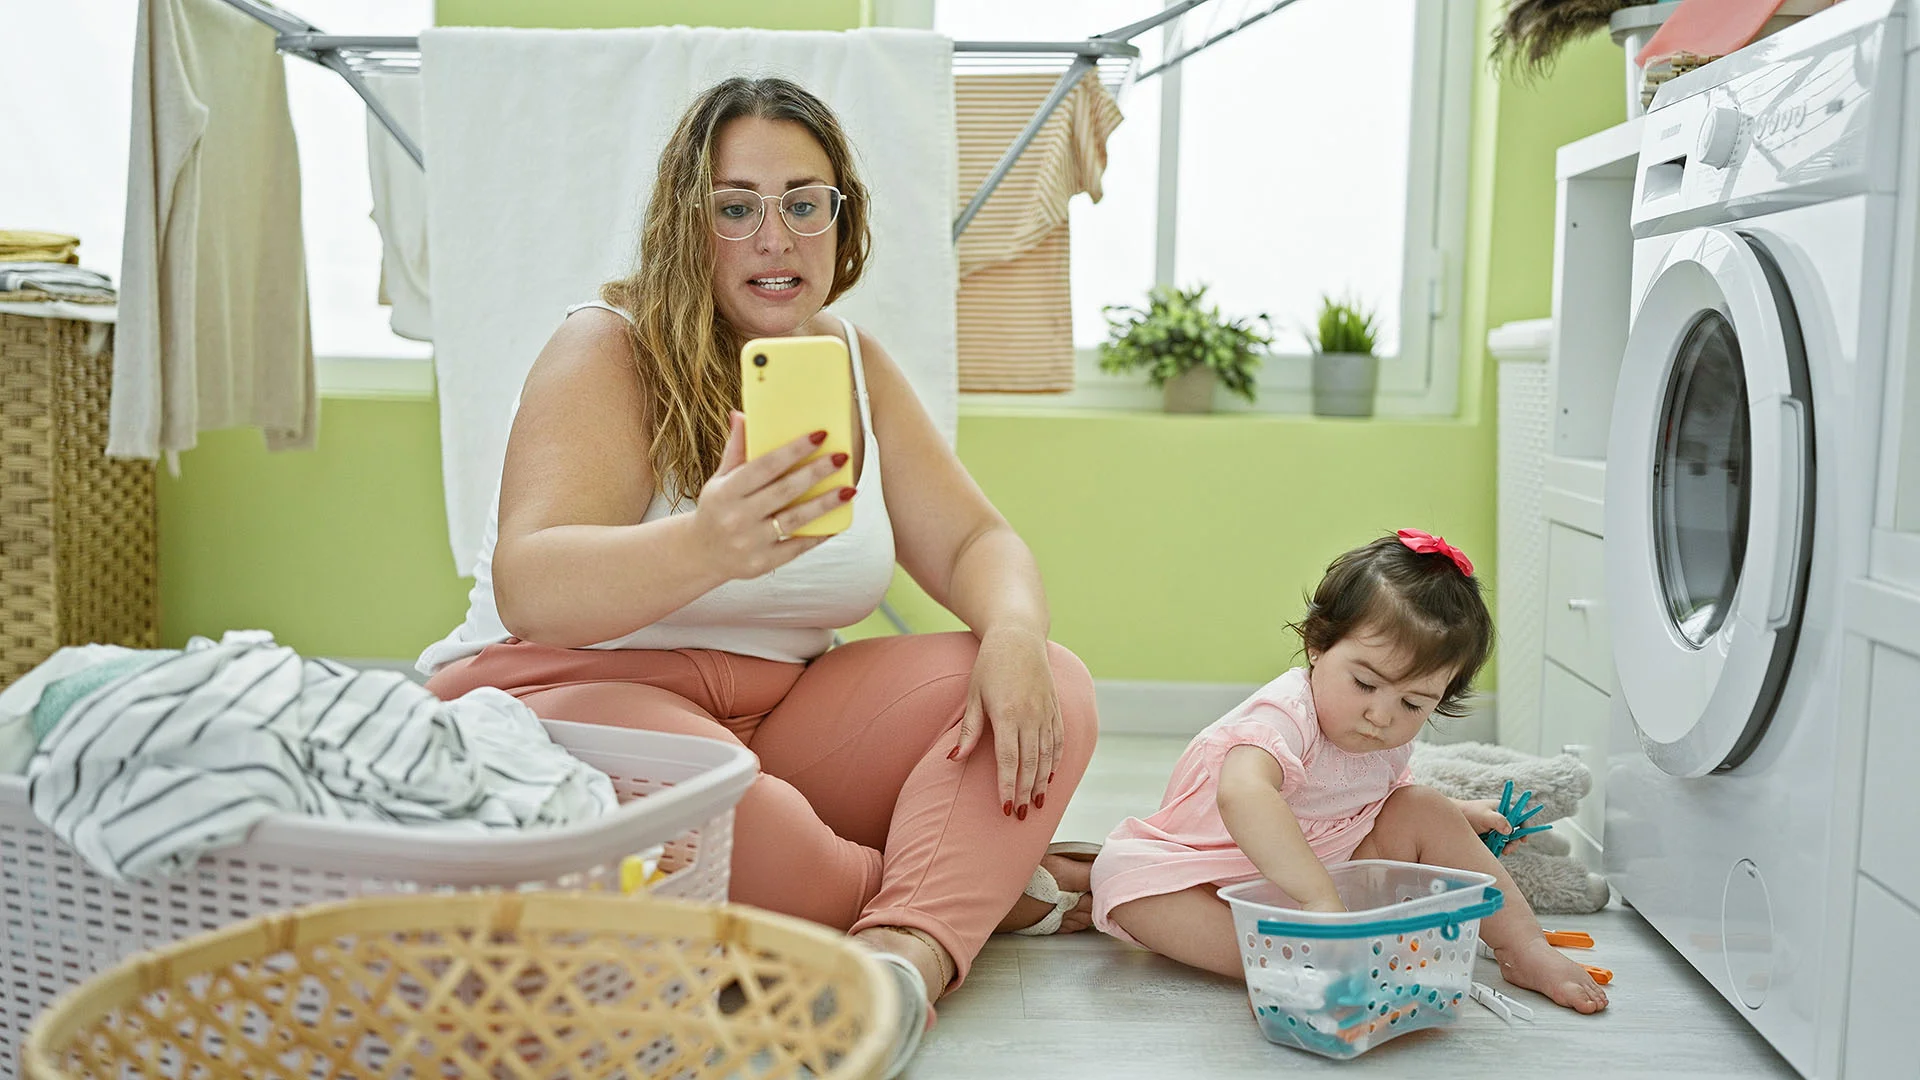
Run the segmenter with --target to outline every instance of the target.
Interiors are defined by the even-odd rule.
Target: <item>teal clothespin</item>
[[[1505,784],[1498,810],[1514,828],[1505,835],[1493,829],[1479,835],[1495,857],[1499,857],[1507,845],[1523,837],[1550,830],[1552,825],[1521,827],[1543,809],[1542,805],[1527,806],[1534,793],[1530,790],[1524,792],[1516,803],[1513,799],[1514,783],[1509,779]]]

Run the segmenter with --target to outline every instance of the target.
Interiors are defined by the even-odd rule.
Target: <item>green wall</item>
[[[1488,326],[1549,312],[1554,147],[1620,120],[1619,51],[1602,37],[1572,49],[1553,78],[1534,86],[1499,85],[1483,69],[1476,80],[1461,418],[1435,421],[1332,421],[1302,417],[1003,411],[963,406],[958,447],[968,468],[1037,553],[1055,612],[1055,638],[1075,649],[1102,678],[1242,682],[1269,678],[1292,650],[1283,628],[1330,557],[1380,531],[1412,523],[1444,534],[1469,551],[1491,579],[1494,569],[1494,388],[1483,344]],[[184,475],[160,485],[163,636],[169,643],[231,627],[265,626],[304,652],[359,657],[410,657],[462,617],[466,583],[453,574],[445,534],[435,406],[428,399],[329,399],[323,404],[321,448],[312,454],[266,454],[252,432],[213,433],[183,459]],[[746,5],[590,0],[534,5],[521,0],[440,0],[438,22],[567,25],[692,21],[723,24]],[[822,28],[852,26],[864,3],[819,1],[751,7]],[[956,626],[909,583],[895,589],[894,601],[917,629]],[[1483,28],[1499,9],[1499,0],[1479,0]],[[855,633],[882,632],[877,617]]]

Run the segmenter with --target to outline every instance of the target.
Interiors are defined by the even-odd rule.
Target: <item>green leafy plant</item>
[[[1207,285],[1188,290],[1159,285],[1150,291],[1146,308],[1113,304],[1102,308],[1109,325],[1109,340],[1101,345],[1101,368],[1109,374],[1144,369],[1155,388],[1190,370],[1204,366],[1214,371],[1222,385],[1251,404],[1255,399],[1255,373],[1272,338],[1255,327],[1266,322],[1266,315],[1235,319],[1224,318],[1217,307],[1203,304]]]
[[[1321,311],[1318,318],[1316,351],[1327,354],[1346,354],[1373,355],[1377,336],[1376,318],[1374,313],[1360,307],[1357,302],[1350,300],[1337,300],[1323,295]]]

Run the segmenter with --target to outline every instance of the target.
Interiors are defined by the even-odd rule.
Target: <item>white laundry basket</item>
[[[1328,868],[1348,912],[1303,912],[1277,887],[1263,879],[1222,888],[1218,893],[1231,907],[1253,1009],[1268,1040],[1339,1059],[1352,1058],[1400,1034],[1453,1021],[1471,988],[1480,919],[1499,910],[1503,898],[1488,874],[1386,860],[1359,860]]]
[[[722,741],[560,721],[542,721],[556,744],[609,775],[623,806],[605,817],[562,828],[486,834],[429,834],[397,825],[325,822],[290,815],[263,820],[243,843],[211,854],[181,876],[146,882],[116,882],[103,878],[40,824],[31,810],[23,777],[0,777],[0,1065],[0,1077],[15,1077],[15,1053],[29,1024],[64,990],[135,953],[272,911],[365,894],[496,887],[619,888],[621,861],[630,854],[664,843],[663,868],[674,871],[652,889],[658,894],[716,902],[726,900],[734,806],[757,775],[757,761],[747,749]]]

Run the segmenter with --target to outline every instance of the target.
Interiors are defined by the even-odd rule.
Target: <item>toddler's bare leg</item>
[[[1231,908],[1217,896],[1213,886],[1203,884],[1178,892],[1133,900],[1115,907],[1109,917],[1134,939],[1155,952],[1188,965],[1240,980],[1245,979],[1241,956],[1235,942]]]
[[[1481,922],[1481,935],[1492,948],[1507,982],[1541,992],[1562,1006],[1589,1014],[1606,1008],[1608,997],[1582,966],[1544,942],[1541,926],[1515,883],[1450,800],[1433,789],[1416,785],[1400,788],[1389,797],[1373,829],[1354,852],[1354,859],[1381,858],[1477,871],[1493,875],[1505,898],[1501,911]]]

